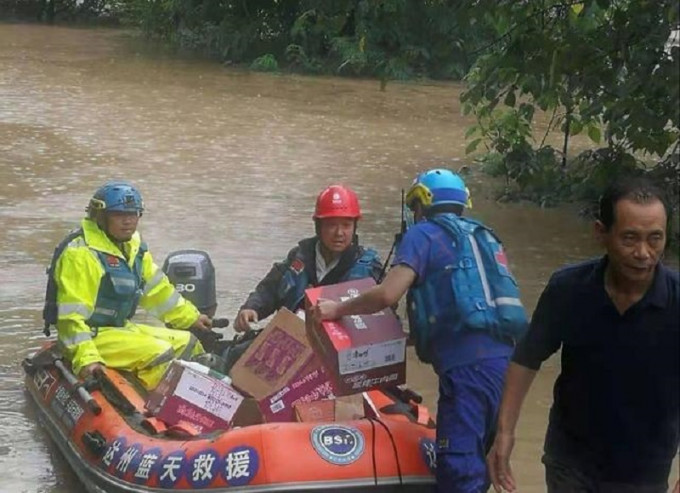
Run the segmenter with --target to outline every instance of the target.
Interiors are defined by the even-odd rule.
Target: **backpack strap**
[[[69,233],[56,247],[49,265],[46,271],[48,277],[43,312],[44,327],[43,332],[46,337],[51,336],[50,327],[56,325],[58,317],[57,294],[57,287],[54,275],[57,262],[60,256],[69,244],[75,239],[83,235],[83,228],[77,228]]]

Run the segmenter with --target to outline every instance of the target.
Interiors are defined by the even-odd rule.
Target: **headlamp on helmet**
[[[88,207],[88,212],[98,211],[109,212],[131,212],[141,216],[144,210],[144,204],[140,193],[135,187],[126,182],[110,182],[99,188],[90,200]]]

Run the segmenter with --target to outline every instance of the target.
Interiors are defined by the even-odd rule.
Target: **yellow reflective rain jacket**
[[[95,340],[96,333],[90,325],[96,310],[104,310],[101,306],[97,307],[98,296],[106,270],[101,259],[101,253],[112,262],[125,262],[133,269],[133,265],[142,245],[139,233],[135,233],[131,239],[123,245],[125,256],[92,219],[84,219],[81,224],[83,234],[72,240],[61,254],[55,267],[55,279],[57,287],[58,318],[57,323],[58,338],[71,360],[74,373],[78,374],[83,367],[96,362],[110,364],[97,347]],[[143,251],[140,268],[143,287],[139,301],[141,307],[173,328],[180,329],[188,328],[200,317],[197,308],[177,292],[164,273],[153,261],[151,254],[147,251]],[[119,327],[98,328],[107,330],[106,345],[110,346],[116,330],[122,343],[140,340],[124,337],[133,332],[139,333],[139,326],[126,319]],[[161,340],[167,329],[144,327],[152,330],[157,329]],[[182,346],[189,338],[187,333],[182,335]],[[173,345],[177,356],[179,337]],[[200,343],[193,342],[190,353],[194,353],[193,345],[197,343],[201,353]],[[140,364],[128,369],[133,370],[140,369]],[[127,359],[126,366],[134,366]],[[142,366],[151,366],[150,362]],[[136,347],[137,353],[142,348]],[[123,348],[117,348],[118,353]]]

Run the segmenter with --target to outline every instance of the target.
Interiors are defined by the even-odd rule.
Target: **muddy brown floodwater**
[[[0,492],[81,492],[77,478],[40,428],[23,391],[21,360],[43,342],[40,321],[45,279],[44,270],[55,244],[81,217],[91,193],[108,179],[130,179],[142,190],[147,208],[140,228],[159,264],[173,250],[196,247],[209,252],[217,268],[218,314],[232,319],[251,288],[301,237],[314,234],[311,217],[315,195],[331,182],[345,182],[358,192],[364,213],[360,226],[361,241],[386,256],[399,223],[400,192],[417,172],[436,165],[457,169],[466,163],[464,133],[471,121],[461,115],[458,99],[460,84],[391,84],[381,93],[377,82],[287,75],[256,74],[225,68],[213,62],[171,58],[160,53],[150,54],[130,33],[104,29],[77,29],[31,25],[0,25],[0,408]],[[528,309],[532,309],[551,271],[565,263],[579,260],[598,252],[590,236],[590,226],[566,209],[541,210],[532,205],[500,205],[491,200],[496,185],[474,170],[468,178],[475,205],[471,214],[494,227],[505,242]],[[553,384],[560,362],[554,357],[545,364],[527,400],[520,424],[514,462],[521,492],[544,492],[540,455]],[[409,353],[408,382],[435,412],[437,386],[433,372]]]

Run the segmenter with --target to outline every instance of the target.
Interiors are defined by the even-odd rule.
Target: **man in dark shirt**
[[[517,347],[507,374],[498,423],[498,433],[487,459],[493,484],[497,491],[515,491],[516,485],[509,463],[521,405],[542,362],[561,347],[561,373],[556,382],[543,456],[548,493],[648,493],[666,493],[671,465],[679,444],[680,342],[680,291],[678,274],[660,263],[665,247],[668,208],[660,191],[642,178],[629,178],[612,184],[600,200],[600,217],[595,226],[597,237],[606,250],[605,257],[564,268],[554,273],[540,298],[526,336]]]
[[[301,308],[305,289],[311,286],[328,285],[346,281],[370,277],[379,283],[382,270],[382,264],[376,250],[359,245],[356,234],[357,223],[361,216],[359,201],[353,190],[341,185],[331,185],[322,191],[318,196],[313,217],[317,236],[301,240],[288,254],[285,260],[275,263],[265,278],[261,280],[240,309],[234,324],[235,331],[242,332],[250,329],[250,323],[262,320],[281,308],[285,307],[294,312]]]

